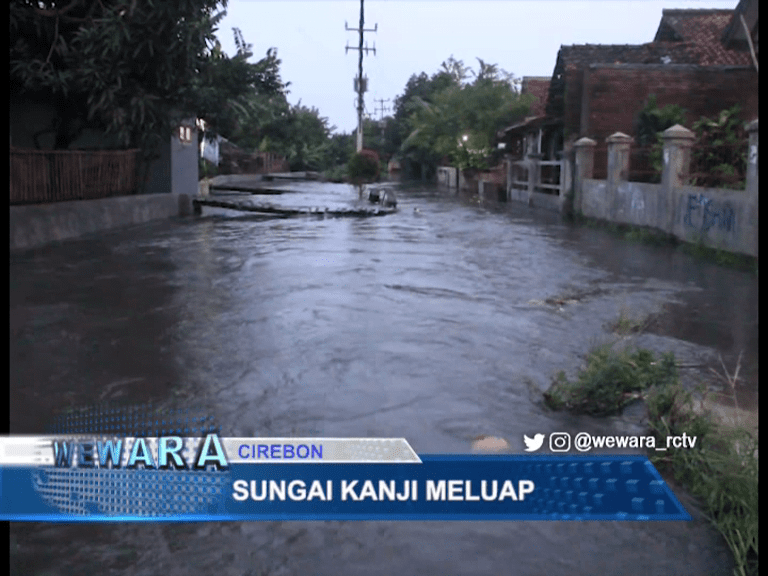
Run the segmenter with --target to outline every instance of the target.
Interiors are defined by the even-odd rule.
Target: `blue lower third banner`
[[[320,466],[307,463],[272,463],[261,465],[231,463],[223,469],[93,468],[17,465],[0,467],[0,521],[92,522],[109,521],[224,521],[297,520],[627,520],[688,520],[692,519],[645,456],[514,456],[418,455],[419,463],[328,463]]]

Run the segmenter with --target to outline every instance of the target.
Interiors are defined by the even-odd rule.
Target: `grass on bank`
[[[559,373],[550,389],[544,393],[545,401],[550,408],[557,410],[565,409],[578,414],[588,414],[596,416],[616,414],[629,404],[641,399],[644,391],[657,386],[670,385],[677,381],[677,373],[674,356],[670,352],[657,361],[652,352],[645,350],[615,352],[609,344],[596,348],[588,355],[586,365],[574,382],[568,382],[564,372]]]
[[[652,352],[643,349],[614,351],[609,345],[595,348],[588,356],[586,366],[572,383],[561,372],[544,395],[546,403],[555,410],[567,409],[577,413],[600,415],[617,414],[632,401],[643,400],[647,406],[649,430],[661,444],[667,436],[687,434],[698,438],[695,448],[662,453],[652,451],[649,457],[662,474],[672,478],[698,499],[706,516],[724,537],[733,554],[736,567],[733,573],[739,576],[758,575],[758,440],[756,434],[743,426],[724,426],[709,413],[696,409],[694,395],[680,385],[674,354],[667,353],[656,359]],[[732,377],[725,371],[724,380],[733,388],[738,375],[738,367]]]

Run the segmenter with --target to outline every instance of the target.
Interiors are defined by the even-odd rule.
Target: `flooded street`
[[[598,419],[548,411],[540,398],[560,369],[574,376],[591,347],[623,338],[609,329],[620,317],[649,318],[649,330],[627,341],[660,352],[674,350],[688,384],[710,376],[720,354],[731,373],[743,352],[737,400],[740,408],[757,412],[757,277],[692,258],[669,246],[649,246],[623,241],[605,232],[562,222],[558,216],[516,205],[485,204],[430,187],[398,186],[398,213],[380,217],[266,219],[206,208],[202,217],[157,222],[18,254],[10,257],[10,433],[43,433],[58,410],[104,403],[196,407],[214,414],[224,436],[405,437],[418,453],[466,453],[479,435],[507,438],[514,452],[523,452],[522,435],[543,432],[637,433],[643,431],[642,410],[630,409],[620,417]],[[12,524],[11,530],[12,573],[45,576],[79,574],[263,576],[285,574],[463,574],[561,575],[616,574],[732,574],[732,559],[724,541],[678,489],[678,497],[695,519],[689,523],[336,522],[64,525]],[[302,193],[266,199],[290,206],[349,204],[358,194],[346,184],[293,183]]]

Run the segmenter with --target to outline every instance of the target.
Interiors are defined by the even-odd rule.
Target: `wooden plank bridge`
[[[194,198],[193,203],[195,214],[202,214],[202,206],[224,208],[239,211],[251,212],[265,215],[269,214],[278,217],[287,217],[307,215],[335,217],[349,216],[362,217],[381,216],[397,212],[395,207],[371,206],[342,208],[312,207],[287,207],[275,206],[270,204],[228,200],[216,200],[209,198]]]

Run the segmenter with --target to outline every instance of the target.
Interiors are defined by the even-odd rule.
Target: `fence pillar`
[[[615,220],[618,215],[618,207],[616,206],[617,192],[620,183],[628,181],[629,170],[630,150],[630,146],[634,139],[626,134],[617,131],[606,139],[607,147],[607,172],[605,216],[610,220]]]
[[[635,139],[621,132],[617,132],[606,139],[608,152],[607,167],[607,179],[611,187],[617,186],[620,181],[627,181],[629,172],[629,158],[630,146]]]
[[[746,217],[746,229],[752,231],[752,238],[747,240],[747,244],[752,246],[754,254],[757,258],[759,249],[758,232],[759,227],[758,220],[759,211],[758,176],[758,119],[755,119],[745,127],[749,135],[749,147],[746,180],[746,191],[753,208],[749,212]]]
[[[535,154],[529,154],[527,158],[528,162],[528,205],[533,207],[533,195],[540,180],[541,169],[539,163],[542,157],[543,156],[537,153]]]
[[[573,145],[575,152],[575,171],[573,183],[574,194],[573,207],[575,213],[582,213],[583,183],[584,179],[592,179],[594,171],[594,157],[596,142],[590,138],[584,137],[575,142]]]
[[[666,206],[666,217],[659,221],[665,224],[664,232],[672,233],[675,227],[677,206],[676,202],[675,189],[688,184],[690,176],[691,150],[695,137],[695,133],[678,124],[665,130],[662,135],[663,139],[663,162],[661,183],[662,187],[662,194],[666,201],[659,204]]]
[[[690,173],[691,151],[695,137],[693,132],[678,124],[671,127],[664,131],[662,136],[664,141],[663,150],[662,186],[668,190],[688,184]]]
[[[512,162],[511,158],[505,158],[506,178],[506,184],[505,189],[507,203],[511,200],[511,189],[513,176],[512,169]]]
[[[746,180],[746,190],[757,198],[758,188],[758,119],[756,119],[746,125],[746,129],[749,136],[749,147]]]

